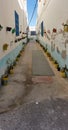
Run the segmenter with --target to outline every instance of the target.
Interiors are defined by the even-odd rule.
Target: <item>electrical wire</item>
[[[29,26],[31,22],[35,12],[38,0],[36,0],[36,1],[33,11],[31,18],[29,22]]]

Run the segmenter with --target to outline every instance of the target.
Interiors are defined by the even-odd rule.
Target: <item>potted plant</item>
[[[60,67],[58,63],[57,68],[57,70],[60,71]]]
[[[16,61],[19,61],[19,57],[16,57]]]
[[[8,46],[8,44],[6,42],[3,46],[3,50],[7,50]]]
[[[66,76],[65,69],[63,67],[60,71],[61,76],[64,78],[66,78]]]
[[[6,74],[2,76],[1,79],[1,85],[7,85],[8,81],[8,75]]]
[[[14,73],[13,66],[14,65],[10,65],[9,70],[9,74],[13,74]]]
[[[12,33],[13,35],[16,31],[14,27],[12,30]]]
[[[64,32],[68,32],[68,24],[64,24]]]
[[[16,66],[16,59],[13,63],[13,66]]]
[[[9,72],[11,73],[9,74],[14,74],[14,72],[13,68],[12,69],[11,68]]]

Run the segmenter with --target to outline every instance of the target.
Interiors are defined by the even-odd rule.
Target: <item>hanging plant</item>
[[[13,35],[16,31],[14,27],[12,30],[12,33]]]
[[[64,24],[64,32],[68,32],[68,24]]]
[[[8,44],[6,42],[3,46],[3,50],[7,50],[8,46]]]

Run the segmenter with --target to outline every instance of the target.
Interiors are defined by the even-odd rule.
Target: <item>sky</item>
[[[27,4],[28,16],[28,23],[30,21],[34,8],[36,1],[37,0],[27,0]],[[35,26],[36,24],[37,11],[37,7],[34,14],[34,15],[31,22],[29,26]]]

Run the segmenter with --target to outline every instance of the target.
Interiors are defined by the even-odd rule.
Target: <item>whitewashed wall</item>
[[[27,43],[26,42],[26,38],[21,40],[22,41],[19,41],[15,43],[15,37],[16,39],[15,32],[13,35],[11,31],[6,32],[6,28],[7,26],[10,27],[15,28],[15,17],[14,13],[15,9],[17,13],[18,13],[19,17],[19,31],[25,32],[27,27],[27,12],[25,12],[24,8],[23,10],[21,9],[19,4],[18,1],[19,0],[0,0],[0,25],[4,26],[3,27],[3,28],[0,32],[0,77],[4,74],[8,65],[7,66],[7,62],[10,58],[11,61],[14,61],[16,57],[24,45],[23,42]],[[3,46],[6,42],[8,45],[8,49],[5,51],[3,51]],[[21,33],[20,36],[17,37],[21,37]],[[26,8],[26,5],[25,6]]]
[[[63,31],[63,28],[62,23],[66,24],[66,23],[68,19],[68,0],[46,0],[46,4],[44,5],[43,6],[42,11],[41,8],[41,6],[39,5],[38,8],[40,9],[37,9],[40,10],[40,11],[39,11],[38,12],[37,24],[36,28],[37,32],[40,31],[40,26],[42,21],[43,21],[44,27],[44,31],[50,30],[50,34],[48,34],[48,35],[50,39],[50,40],[47,38],[45,34],[44,34],[43,38],[39,33],[38,38],[43,46],[46,46],[47,43],[48,49],[52,54],[53,57],[57,60],[58,60],[59,63],[61,67],[64,67],[66,63],[67,67],[68,67],[68,44],[67,42],[66,47],[65,47],[64,43],[65,45],[65,40],[68,40],[68,32],[64,34],[66,35],[64,37],[62,32],[61,34],[57,33],[54,40],[51,39],[52,32],[53,28],[56,28],[58,33],[60,29]],[[61,54],[64,49],[66,52],[66,57],[64,60],[61,55]],[[51,43],[52,41],[55,45],[55,49],[52,53],[51,50]],[[57,53],[56,48],[57,46],[59,49],[60,53]],[[39,16],[39,13],[41,10],[41,12]],[[39,1],[38,5],[39,4],[41,3]]]
[[[10,32],[6,32],[6,27],[8,26],[14,28],[15,28],[15,22],[14,11],[16,10],[19,15],[19,27],[20,25],[19,29],[23,28],[22,29],[22,33],[23,32],[26,30],[27,24],[27,18],[25,15],[26,15],[26,11],[25,13],[23,9],[22,11],[19,5],[18,0],[0,0],[0,23],[3,27],[3,28],[0,32],[0,59],[2,55],[3,56],[4,53],[2,48],[3,46],[3,44],[8,43],[9,45],[7,52],[9,51],[11,45],[10,45],[13,40],[13,47],[15,43],[14,42],[15,38],[15,34],[13,34]],[[24,23],[26,23],[26,24],[24,24],[23,23],[24,20]]]
[[[67,18],[68,14],[68,0],[62,0],[64,1],[60,0],[49,0],[48,4],[47,2],[45,6],[43,6],[40,16],[38,18],[38,26],[40,24],[43,19],[46,29],[51,29],[52,31],[53,27],[57,27],[60,28],[62,23],[65,22],[66,22],[66,21],[68,17]],[[39,10],[41,10],[41,5],[40,8]]]

